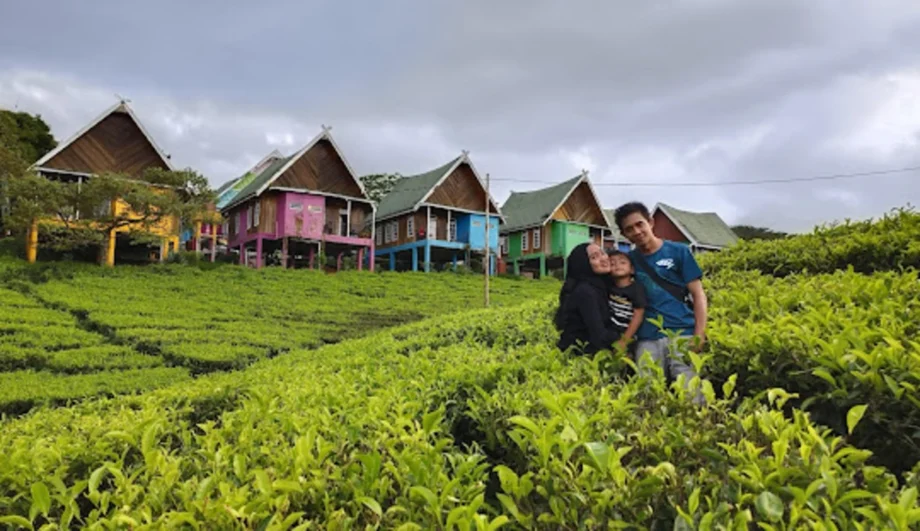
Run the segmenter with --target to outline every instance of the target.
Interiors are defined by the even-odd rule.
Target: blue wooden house
[[[489,206],[488,246],[490,250],[489,271],[494,275],[499,249],[499,225],[503,218],[499,206],[488,193],[480,176],[471,162],[467,152],[463,152],[460,156],[429,172],[401,178],[381,201],[377,208],[375,236],[377,262],[393,270],[429,271],[457,265],[461,261],[468,264],[473,260],[483,260],[486,248],[486,202]]]

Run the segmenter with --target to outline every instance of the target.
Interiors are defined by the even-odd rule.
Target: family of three
[[[667,377],[674,379],[683,374],[688,382],[695,374],[684,351],[688,348],[699,351],[704,344],[707,318],[707,301],[701,282],[702,272],[689,248],[685,245],[663,240],[653,233],[654,221],[647,207],[641,203],[631,201],[615,210],[615,221],[622,234],[635,246],[628,254],[617,250],[606,252],[598,245],[591,243],[581,244],[572,250],[567,260],[566,280],[560,292],[555,324],[561,335],[557,346],[564,351],[574,346],[589,355],[604,349],[625,348],[636,362],[646,353],[662,370]],[[662,328],[653,321],[662,320]]]

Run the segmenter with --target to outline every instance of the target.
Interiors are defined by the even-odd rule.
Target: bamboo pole
[[[37,222],[33,222],[30,227],[27,234],[26,249],[26,256],[28,263],[35,263],[37,259],[38,239],[38,226]]]
[[[490,203],[489,199],[490,191],[490,174],[486,173],[486,180],[485,209],[485,260],[484,269],[485,273],[484,292],[484,301],[487,308],[490,306],[490,285],[489,287],[491,269],[490,254],[490,229],[489,225],[490,215]]]

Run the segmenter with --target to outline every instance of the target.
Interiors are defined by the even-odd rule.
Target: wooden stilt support
[[[288,265],[289,247],[289,239],[286,235],[282,240],[282,268],[286,270]]]
[[[39,231],[37,222],[33,222],[28,230],[26,240],[26,256],[28,263],[35,263],[37,259],[38,241],[38,233]]]
[[[115,230],[111,230],[107,236],[105,241],[104,260],[103,265],[110,267],[114,267],[115,263],[115,251],[117,236]]]
[[[211,234],[212,238],[210,244],[210,252],[211,250],[210,261],[212,262],[216,262],[216,250],[218,234],[217,231],[217,224],[211,224]]]

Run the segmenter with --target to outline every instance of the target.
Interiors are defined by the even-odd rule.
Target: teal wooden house
[[[506,222],[501,228],[501,250],[506,269],[517,274],[528,273],[542,278],[549,271],[558,269],[565,270],[566,258],[573,248],[581,243],[590,242],[603,246],[605,240],[613,231],[585,171],[578,176],[548,188],[525,192],[513,192],[502,207]]]

